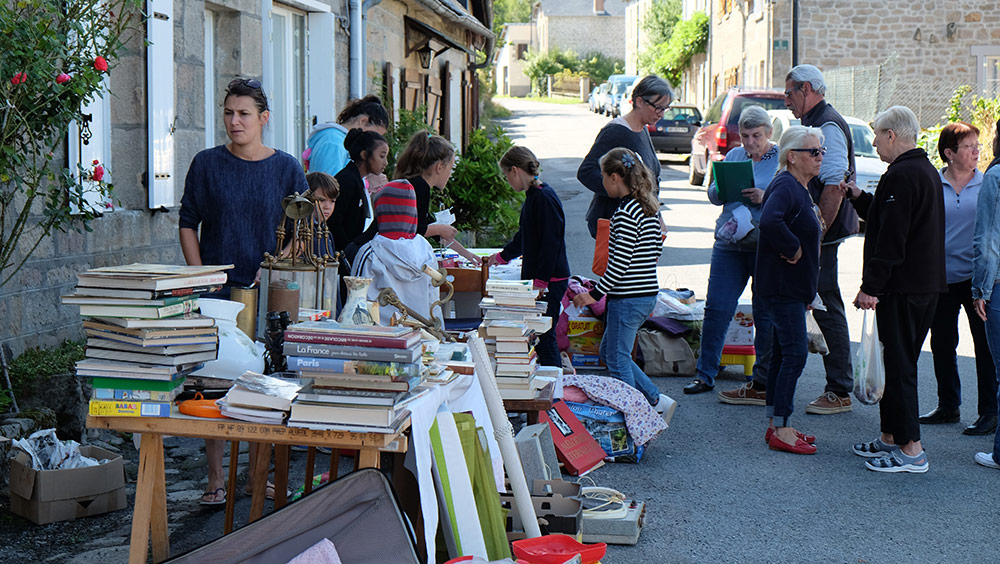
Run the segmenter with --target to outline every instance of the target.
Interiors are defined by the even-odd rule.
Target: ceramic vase
[[[364,277],[344,277],[344,282],[348,292],[343,309],[338,319],[339,323],[345,325],[376,325],[379,316],[377,303],[368,302],[368,291],[373,279]]]
[[[203,367],[192,373],[192,375],[234,380],[248,370],[260,373],[264,372],[264,361],[254,341],[236,326],[237,315],[246,306],[242,303],[216,299],[199,299],[199,306],[202,314],[214,318],[218,329],[218,354],[216,360],[206,362]]]

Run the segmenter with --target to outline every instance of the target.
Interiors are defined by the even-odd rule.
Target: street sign
[[[789,50],[789,44],[788,40],[773,40],[773,50]]]

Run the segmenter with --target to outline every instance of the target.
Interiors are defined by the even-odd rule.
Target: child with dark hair
[[[338,181],[333,177],[328,174],[321,172],[311,172],[305,176],[310,189],[304,195],[315,204],[320,220],[328,221],[335,210],[337,201],[341,192]]]
[[[387,180],[383,173],[386,166],[389,148],[383,136],[376,132],[356,128],[349,131],[344,141],[345,146],[351,159],[335,176],[340,188],[339,204],[329,219],[328,224],[337,251],[342,251],[369,226],[373,218],[370,194],[381,188]]]
[[[638,329],[649,316],[656,302],[659,289],[655,266],[662,250],[659,205],[652,173],[631,149],[615,148],[604,155],[600,161],[603,183],[609,198],[620,198],[620,205],[611,217],[607,269],[595,289],[575,296],[573,301],[578,308],[593,304],[603,296],[607,296],[605,331],[600,346],[600,356],[606,364],[610,375],[639,390],[656,411],[664,414],[664,419],[668,421],[677,402],[660,392],[647,375],[636,365],[631,356]]]
[[[362,98],[351,100],[342,110],[337,118],[337,122],[327,122],[316,126],[310,134],[306,149],[303,153],[302,158],[307,170],[324,172],[334,175],[346,165],[350,158],[345,146],[346,135],[351,129],[358,128],[384,135],[389,125],[389,116],[380,99],[374,95],[368,95]]]
[[[518,192],[527,192],[521,211],[519,230],[504,248],[489,259],[490,264],[504,264],[518,257],[522,257],[521,278],[534,279],[534,288],[546,291],[545,300],[547,304],[546,315],[552,319],[552,328],[540,336],[535,347],[539,365],[560,367],[561,363],[555,331],[560,311],[561,300],[566,291],[570,274],[565,243],[565,215],[560,199],[550,186],[539,180],[539,162],[533,153],[525,147],[514,146],[505,153],[498,164],[511,187]]]

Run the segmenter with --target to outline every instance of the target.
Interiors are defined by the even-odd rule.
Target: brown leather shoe
[[[852,411],[851,397],[841,397],[832,392],[826,392],[805,407],[805,412],[811,414],[833,414]]]
[[[719,392],[718,397],[720,402],[733,405],[749,405],[764,406],[766,401],[766,391],[763,391],[755,389],[752,382],[748,382],[739,388],[732,390]]]

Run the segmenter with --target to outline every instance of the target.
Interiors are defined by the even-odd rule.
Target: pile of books
[[[537,295],[530,280],[507,281],[490,279],[485,286],[489,296],[483,299],[480,306],[484,311],[484,321],[480,329],[480,333],[493,360],[497,385],[502,399],[532,399],[544,383],[535,379],[537,360],[534,348],[538,335],[551,329],[551,319],[544,316],[546,304],[535,299]]]
[[[412,392],[427,378],[428,370],[421,361],[422,351],[419,331],[405,327],[349,326],[330,321],[307,321],[290,326],[285,332],[284,352],[288,362],[288,369],[299,372],[304,382],[308,382],[292,404],[288,426],[363,432],[396,433],[401,429],[410,414],[404,407],[414,396]]]
[[[248,371],[237,378],[223,399],[218,402],[222,415],[230,418],[265,424],[282,424],[287,417],[292,402],[301,386],[297,383]]]
[[[197,314],[199,294],[219,290],[226,281],[225,271],[232,265],[194,267],[167,265],[133,264],[124,266],[93,269],[79,275],[74,294],[62,297],[62,304],[79,306],[85,319],[83,325],[87,337],[85,359],[76,363],[77,376],[92,378],[93,390],[89,408],[90,415],[170,417],[172,402],[182,389],[186,376],[217,355],[218,337],[214,319]]]

